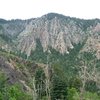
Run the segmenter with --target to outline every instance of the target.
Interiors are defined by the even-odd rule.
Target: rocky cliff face
[[[20,35],[18,37],[18,41],[19,43],[18,48],[23,51],[27,52],[28,55],[30,55],[31,50],[36,48],[36,39],[39,39],[43,48],[44,51],[46,51],[48,47],[49,46],[53,48],[54,49],[55,49],[61,53],[69,53],[68,50],[69,48],[73,48],[73,44],[77,44],[83,40],[85,35],[84,31],[82,31],[82,29],[75,24],[74,20],[70,20],[72,19],[66,17],[65,19],[61,16],[57,15],[59,16],[55,15],[56,16],[49,14],[51,15],[45,15],[40,18],[36,19],[37,20],[32,20],[26,27],[24,31],[20,33]]]
[[[10,36],[16,49],[21,50],[21,52],[24,52],[28,55],[26,56],[30,56],[32,50],[33,52],[36,48],[36,44],[37,39],[39,39],[44,51],[44,52],[49,48],[47,47],[51,47],[56,50],[63,54],[65,53],[69,53],[69,49],[73,49],[74,48],[74,44],[83,43],[81,42],[86,41],[84,46],[83,51],[94,51],[98,52],[96,54],[99,58],[100,54],[100,20],[96,19],[94,20],[85,20],[73,18],[67,17],[59,14],[51,13],[38,18],[24,21],[20,20],[10,21],[6,21],[2,22],[1,20],[0,24],[1,28],[0,29],[0,34],[4,34],[9,37]],[[7,41],[4,45],[8,45]],[[2,41],[4,40],[3,38]]]

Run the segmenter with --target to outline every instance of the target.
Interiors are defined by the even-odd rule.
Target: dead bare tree
[[[35,77],[33,77],[33,83],[32,81],[33,89],[33,100],[37,100],[37,90],[35,86]]]
[[[88,62],[82,59],[80,68],[79,75],[80,78],[82,83],[82,87],[80,89],[80,100],[84,100],[85,86],[87,81],[90,81],[88,80],[96,82],[97,85],[100,86],[100,72],[98,72],[98,69],[96,67],[96,61],[94,58],[93,60]]]
[[[85,91],[85,86],[87,79],[87,67],[85,63],[85,61],[83,65],[83,66],[80,67],[79,76],[81,79],[82,83],[82,87],[80,89],[80,93],[81,91],[80,96],[80,100],[81,100],[85,99],[83,97],[83,95]]]
[[[50,72],[49,60],[49,56],[51,52],[49,51],[51,50],[46,51],[48,52],[47,57],[47,64],[44,70],[46,78],[46,84],[45,82],[46,86],[46,95],[48,100],[52,100],[51,99],[50,91],[51,93],[50,88],[50,74],[49,70]]]

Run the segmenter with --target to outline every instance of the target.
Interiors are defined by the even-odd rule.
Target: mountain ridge
[[[83,42],[87,37],[87,40],[89,36],[93,36],[91,37],[94,38],[96,33],[98,38],[99,36],[100,38],[99,34],[100,30],[99,29],[100,25],[100,21],[99,19],[87,20],[77,18],[73,18],[66,16],[65,16],[61,14],[53,13],[49,13],[47,14],[42,16],[34,19],[22,20],[13,20],[5,22],[6,21],[1,19],[0,27],[1,26],[0,34],[2,34],[8,37],[12,37],[12,39],[11,39],[14,43],[14,48],[21,51],[22,52],[24,52],[28,55],[26,56],[30,56],[32,50],[34,51],[36,47],[36,40],[39,39],[43,48],[44,53],[45,52],[49,46],[63,54],[65,53],[69,53],[68,49],[70,48],[74,49],[73,44],[78,44],[79,42]],[[4,47],[0,46],[2,47],[0,48],[6,48]],[[99,42],[96,43],[99,45]],[[7,44],[8,46],[8,43]]]

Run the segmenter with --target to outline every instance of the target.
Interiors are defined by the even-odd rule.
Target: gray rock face
[[[36,47],[36,39],[39,39],[43,48],[44,52],[47,50],[48,46],[50,46],[55,49],[61,53],[69,53],[68,50],[69,48],[73,48],[73,44],[77,44],[83,40],[84,38],[85,33],[84,32],[81,28],[77,26],[73,20],[67,19],[59,18],[56,16],[53,18],[49,20],[48,20],[47,16],[42,16],[42,17],[35,20],[33,20],[27,25],[26,26],[25,30],[19,34],[18,39],[18,41],[20,41],[18,44],[18,48],[23,52],[25,51],[29,56],[32,49],[33,51]]]
[[[96,48],[95,43],[96,42],[96,44],[98,43],[99,47],[100,45],[100,41],[94,38],[97,36],[98,39],[100,36],[100,20],[96,19],[94,20],[85,20],[73,18],[67,17],[59,14],[51,13],[46,15],[45,15],[39,18],[27,20],[25,21],[19,20],[8,22],[1,24],[3,28],[4,34],[9,35],[16,38],[12,38],[12,39],[17,46],[15,48],[19,50],[21,50],[21,52],[24,52],[28,55],[26,56],[30,56],[31,52],[31,51],[36,49],[36,40],[39,39],[45,53],[49,46],[63,54],[65,53],[69,53],[68,49],[73,49],[75,44],[82,43],[87,37],[87,41],[85,47],[84,45],[84,50],[89,51],[87,50],[91,50],[90,47],[91,49],[89,42],[87,42],[91,40],[92,37],[92,42],[93,47],[91,48]],[[96,49],[95,49],[95,50],[99,51]]]

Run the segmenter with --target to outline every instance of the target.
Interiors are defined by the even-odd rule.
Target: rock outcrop
[[[51,47],[56,50],[63,54],[65,53],[69,53],[69,49],[73,49],[74,48],[74,44],[82,43],[85,39],[86,41],[86,42],[84,46],[83,51],[85,50],[88,51],[94,51],[98,52],[96,54],[99,58],[100,46],[100,20],[98,19],[90,20],[86,20],[74,18],[66,17],[66,16],[54,13],[49,13],[51,14],[47,14],[39,18],[27,20],[20,20],[6,21],[0,22],[0,27],[1,25],[0,31],[0,35],[2,34],[8,36],[6,37],[10,37],[8,39],[12,40],[12,43],[12,44],[11,44],[5,41],[1,43],[0,44],[2,47],[2,44],[9,45],[11,46],[13,44],[14,45],[13,48],[14,48],[21,51],[22,52],[24,52],[28,55],[26,56],[30,56],[31,52],[32,51],[33,51],[36,49],[37,39],[39,39],[42,46],[44,52],[49,48],[47,47]],[[2,42],[4,39],[6,38],[2,38]],[[4,45],[3,46],[4,49]]]

